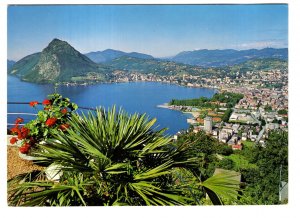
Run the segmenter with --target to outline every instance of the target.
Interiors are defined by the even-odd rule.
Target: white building
[[[207,116],[207,117],[204,118],[204,130],[209,133],[213,132],[212,131],[212,127],[213,125],[212,121],[212,117]]]

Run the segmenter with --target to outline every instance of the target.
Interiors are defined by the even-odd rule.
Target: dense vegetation
[[[216,154],[224,155],[227,156],[233,153],[232,149],[225,144],[221,143],[217,140],[207,135],[206,135],[204,131],[201,131],[197,133],[196,134],[192,132],[191,133],[187,133],[180,136],[177,141],[177,145],[180,145],[189,143],[191,146],[192,153],[196,156],[200,158],[199,167],[203,168],[202,169],[201,175],[205,178],[212,176],[214,172],[217,160]]]
[[[220,143],[216,140],[208,136],[203,132],[197,133],[198,134],[189,133],[182,135],[178,140],[177,144],[183,144],[188,142],[193,144],[194,153],[199,157],[202,157],[202,161],[198,163],[206,169],[201,172],[203,177],[212,175],[216,168],[220,168],[228,170],[232,170],[241,173],[244,186],[242,193],[242,197],[237,201],[233,202],[237,204],[257,204],[268,205],[286,203],[286,201],[282,202],[279,201],[279,193],[280,171],[281,169],[281,181],[288,182],[288,136],[287,132],[282,131],[273,131],[269,133],[265,147],[251,143],[245,143],[242,151],[232,151],[227,145]]]
[[[12,74],[10,75],[15,75],[21,78],[27,74],[28,72],[32,71],[38,62],[40,58],[41,52],[37,53],[35,53],[27,56],[15,63],[8,69],[8,73]]]
[[[120,110],[118,112],[114,109],[107,112],[101,109],[96,112],[81,117],[75,113],[70,119],[70,128],[64,133],[60,131],[53,134],[45,144],[37,145],[40,149],[34,153],[41,158],[37,163],[46,166],[54,167],[59,171],[60,177],[57,181],[45,180],[45,171],[36,171],[18,176],[9,181],[9,204],[26,206],[41,205],[57,205],[61,206],[74,205],[180,205],[233,204],[273,204],[286,203],[279,201],[278,187],[280,181],[288,182],[288,133],[283,131],[269,132],[265,147],[251,143],[245,143],[242,151],[234,151],[227,145],[207,135],[201,131],[197,133],[189,132],[179,135],[178,140],[172,143],[171,138],[163,136],[163,131],[152,131],[155,120],[149,120],[143,115],[134,115],[130,116]],[[239,182],[233,180],[238,174],[242,175],[242,192],[238,193]],[[228,174],[215,175],[216,168],[228,170]],[[209,199],[205,198],[208,193]]]
[[[70,120],[70,126],[65,133],[61,131],[52,134],[52,138],[48,139],[45,144],[38,145],[39,149],[33,154],[39,157],[38,163],[56,170],[59,177],[54,180],[46,176],[47,169],[17,176],[9,181],[9,205],[24,206],[71,206],[120,205],[189,205],[202,204],[207,193],[213,204],[222,204],[224,199],[236,199],[239,182],[231,179],[234,175],[225,173],[212,176],[206,169],[207,165],[206,161],[215,152],[226,154],[232,151],[225,146],[219,146],[214,140],[202,134],[205,147],[192,138],[185,142],[173,144],[171,138],[163,136],[163,130],[157,131],[152,130],[156,119],[150,120],[145,115],[128,115],[121,110],[117,111],[113,109],[107,112],[99,108],[95,113],[91,112],[87,115],[80,116],[74,113]],[[212,150],[211,143],[216,145]]]
[[[278,110],[278,114],[283,115],[287,115],[288,113],[288,111],[284,109],[280,110]]]
[[[266,148],[258,145],[242,153],[247,159],[248,157],[250,163],[256,164],[257,168],[246,169],[242,170],[243,176],[247,185],[244,192],[245,198],[245,202],[248,202],[252,204],[273,204],[286,203],[284,202],[279,202],[279,185],[280,181],[288,182],[288,133],[283,131],[284,132],[276,132],[274,131],[269,133],[269,138],[267,139]],[[281,172],[281,181],[280,178],[280,170]]]
[[[231,115],[233,111],[231,108],[228,108],[224,113],[223,118],[222,116],[222,121],[227,122],[228,122]]]
[[[259,71],[263,70],[264,71],[277,69],[280,70],[287,70],[288,66],[288,65],[287,61],[283,59],[273,58],[263,58],[265,59],[260,58],[259,59],[251,60],[245,62],[234,66],[230,67],[230,70],[234,72],[246,73],[247,71],[251,72],[252,71]]]
[[[235,104],[239,102],[239,100],[243,98],[243,96],[242,94],[226,92],[222,92],[224,93],[218,93],[214,94],[212,98],[201,97],[196,99],[183,99],[185,100],[172,99],[169,104],[172,105],[192,106],[197,107],[203,107],[216,108],[218,104],[215,102],[226,103],[226,107],[230,107],[228,108],[234,107]]]

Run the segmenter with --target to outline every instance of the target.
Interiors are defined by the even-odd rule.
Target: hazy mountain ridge
[[[187,64],[208,67],[215,67],[239,64],[248,60],[256,59],[260,58],[276,58],[284,60],[288,60],[288,49],[286,48],[279,49],[271,48],[265,48],[258,50],[259,49],[240,50],[240,51],[232,49],[216,50],[207,50],[207,49],[191,51],[187,51],[181,52],[172,58],[168,59],[178,63],[182,63]]]
[[[12,60],[7,60],[7,70],[9,71],[13,66],[16,62]]]
[[[103,63],[111,61],[114,59],[119,58],[123,56],[133,57],[137,58],[146,59],[154,59],[154,57],[150,55],[136,52],[131,52],[129,53],[117,50],[109,49],[107,49],[103,51],[92,52],[84,54],[96,63]]]
[[[172,61],[167,61],[156,59],[142,59],[133,57],[123,56],[121,57],[113,60],[107,63],[112,69],[143,73],[144,74],[166,75],[171,75],[182,74],[186,73],[195,74],[200,72],[200,67],[195,68],[194,66],[190,66],[185,64],[176,63]]]

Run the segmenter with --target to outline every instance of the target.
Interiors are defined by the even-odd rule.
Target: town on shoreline
[[[250,71],[238,78],[239,72],[236,72],[237,78],[232,78],[228,77],[222,78],[216,78],[202,79],[204,84],[195,83],[193,76],[186,76],[184,81],[186,86],[191,87],[197,87],[214,88],[218,90],[218,93],[235,93],[244,95],[233,107],[230,107],[231,111],[230,115],[227,120],[221,119],[225,111],[230,108],[223,102],[211,102],[219,105],[213,108],[188,105],[172,104],[172,101],[158,106],[158,107],[190,113],[194,116],[186,120],[191,126],[190,131],[196,132],[203,130],[208,134],[217,139],[221,142],[226,143],[231,146],[233,150],[241,150],[245,144],[251,144],[258,143],[264,146],[270,130],[279,130],[288,131],[288,77],[287,70],[269,70],[267,71]],[[179,133],[173,137],[176,139]]]
[[[191,126],[194,132],[204,130],[213,137],[229,145],[234,149],[241,150],[244,143],[259,143],[264,146],[269,131],[281,129],[287,131],[288,129],[288,67],[276,68],[269,67],[269,69],[230,72],[225,74],[199,75],[184,74],[170,75],[148,74],[132,71],[115,71],[112,78],[105,83],[151,82],[165,83],[194,88],[205,88],[216,89],[218,93],[235,93],[244,95],[235,105],[229,107],[224,103],[220,102],[217,108],[210,109],[206,107],[206,115],[203,114],[203,108],[189,105],[171,105],[167,103],[157,106],[160,107],[190,113],[194,116],[186,120]],[[67,82],[56,84],[69,86],[80,85],[88,85],[98,83],[94,79],[94,82],[88,82],[81,83]],[[230,113],[228,119],[224,121],[222,117],[230,108]],[[210,127],[205,127],[205,123]]]

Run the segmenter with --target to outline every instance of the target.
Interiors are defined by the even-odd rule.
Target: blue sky
[[[73,5],[57,6],[8,6],[8,59],[18,60],[25,56],[43,50],[54,37],[67,41],[80,52],[85,53],[92,51],[100,51],[110,48],[129,52],[133,51],[145,53],[158,57],[171,56],[183,51],[202,49],[222,49],[231,48],[240,50],[252,48],[260,48],[270,47],[279,48],[288,47],[288,5],[143,5],[95,5],[77,6]]]

